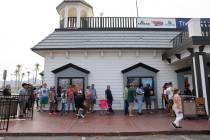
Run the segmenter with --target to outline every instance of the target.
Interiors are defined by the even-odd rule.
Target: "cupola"
[[[64,1],[56,7],[57,11],[60,16],[60,28],[80,28],[81,24],[80,21],[81,23],[80,19],[86,17],[92,17],[94,16],[93,11],[93,7],[88,3],[84,0],[64,0]]]

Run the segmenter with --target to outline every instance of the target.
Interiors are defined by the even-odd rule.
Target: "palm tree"
[[[21,67],[22,67],[19,63],[17,66],[17,73],[18,85],[18,90],[20,87],[20,77]]]
[[[21,78],[20,85],[21,85],[24,77],[25,75],[25,73],[23,73],[21,74]]]
[[[27,71],[28,79],[28,83],[29,83],[30,71]]]
[[[38,64],[35,64],[35,83],[34,81],[35,85],[37,80],[37,75],[39,71],[40,64],[36,63]]]

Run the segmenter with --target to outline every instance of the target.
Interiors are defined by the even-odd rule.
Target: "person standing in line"
[[[24,84],[23,82],[22,87],[19,91],[19,97],[20,95],[19,100],[20,104],[19,102],[20,111],[19,116],[21,118],[23,118],[23,116],[26,112],[26,105],[28,98],[26,97],[28,94],[28,89],[27,91],[28,86],[25,82]]]
[[[68,113],[70,112],[70,108],[72,104],[72,110],[74,113],[75,109],[74,96],[74,90],[72,85],[70,85],[67,89],[66,93],[67,91],[67,103],[68,109]]]
[[[188,82],[185,86],[184,94],[187,95],[193,96],[192,95],[192,93],[190,89],[190,84]]]
[[[55,102],[56,104],[55,97],[56,99],[55,87],[51,87],[50,89],[48,99],[49,97],[49,105],[50,103],[49,112],[50,110],[49,115],[55,114],[53,115],[56,115],[56,111]]]
[[[172,106],[174,113],[175,111],[176,117],[175,121],[172,122],[172,125],[176,128],[183,128],[180,126],[180,122],[183,118],[182,105],[181,98],[179,94],[179,90],[176,88],[174,89],[173,102],[173,108]]]
[[[95,86],[93,83],[91,86],[91,101],[92,99],[91,104],[91,112],[94,112],[94,105],[96,104],[97,94],[95,87]]]
[[[85,91],[85,97],[86,109],[87,113],[90,113],[91,109],[91,105],[92,101],[91,96],[91,91],[90,86],[87,86],[86,90]]]
[[[6,85],[6,86],[3,91],[3,95],[6,96],[11,96],[11,86],[10,85]]]
[[[151,99],[150,95],[151,97],[151,92],[152,90],[150,86],[150,84],[146,84],[146,87],[144,89],[144,96],[146,107],[146,111],[150,113],[152,113],[151,106]]]
[[[40,111],[39,107],[40,107],[39,103],[40,99],[39,100],[40,96],[39,98],[40,94],[40,91],[42,87],[41,85],[40,87],[36,88],[35,92],[35,96],[36,106],[38,113]]]
[[[123,93],[124,101],[124,114],[127,115],[129,114],[128,107],[129,109],[128,98],[128,90],[129,86],[127,85],[124,89]]]
[[[63,89],[61,95],[61,109],[60,113],[61,111],[61,115],[62,117],[65,113],[66,109],[66,105],[67,99],[66,91],[67,90]]]
[[[32,84],[28,83],[28,99],[26,105],[26,110],[31,110],[33,108],[35,99],[35,88],[36,90],[35,86],[34,88]]]
[[[172,107],[173,105],[173,89],[172,82],[169,82],[168,84],[167,93],[169,105],[168,106],[168,112],[170,116],[174,116],[173,113]]]
[[[105,90],[105,94],[108,104],[108,111],[109,113],[113,113],[114,112],[112,108],[113,97],[112,94],[110,87],[110,85],[107,85],[107,89]]]
[[[139,86],[136,90],[136,98],[138,106],[138,114],[141,115],[142,115],[142,107],[144,95],[144,91],[143,84],[139,84]]]
[[[40,90],[40,111],[43,112],[43,108],[44,108],[47,103],[48,105],[48,100],[49,88],[48,90],[47,85],[45,82]]]
[[[168,83],[166,83],[163,85],[162,98],[162,105],[164,109],[168,110],[168,97],[167,93]],[[164,103],[164,104],[163,105],[163,103]]]
[[[132,83],[128,89],[128,96],[127,100],[129,105],[129,115],[130,117],[134,116],[133,113],[134,104],[136,93],[136,89],[135,89],[133,84]]]
[[[84,104],[85,97],[84,97],[83,93],[78,91],[79,90],[75,88],[75,92],[74,97],[75,101],[76,113],[77,118],[84,118],[85,116],[85,110],[86,108]]]

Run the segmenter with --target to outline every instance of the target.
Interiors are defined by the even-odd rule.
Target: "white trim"
[[[67,28],[68,26],[68,15],[69,9],[66,5],[64,12],[64,28]]]
[[[81,9],[79,5],[77,8],[77,20],[76,27],[79,28],[80,28],[80,19],[81,15],[80,11]]]
[[[196,93],[196,97],[198,97],[198,91],[197,78],[196,70],[195,57],[193,57],[193,67],[194,71],[195,85]]]
[[[205,105],[207,113],[208,116],[208,106],[207,102],[208,104],[207,97],[206,85],[205,74],[204,67],[203,56],[201,55],[199,55],[200,68],[201,74],[201,79],[203,91],[203,96],[205,100]]]

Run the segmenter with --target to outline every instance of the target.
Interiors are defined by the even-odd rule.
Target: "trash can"
[[[196,108],[195,96],[182,96],[182,102],[183,116],[185,118],[193,118],[197,117]]]

